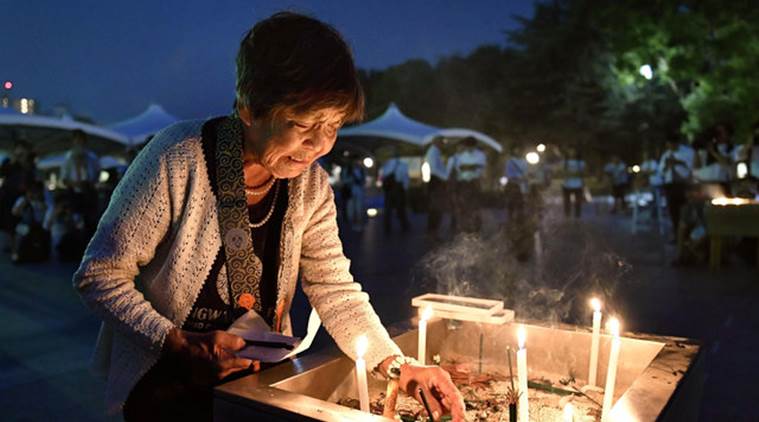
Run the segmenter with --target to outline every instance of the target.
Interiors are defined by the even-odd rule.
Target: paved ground
[[[522,309],[533,317],[582,318],[577,305],[590,288],[608,293],[610,307],[625,317],[625,329],[697,338],[705,341],[708,369],[701,420],[759,420],[754,387],[759,376],[759,341],[755,335],[759,326],[759,272],[736,259],[719,274],[708,273],[706,267],[672,268],[668,264],[673,252],[651,231],[630,235],[628,218],[600,215],[588,210],[580,223],[550,216],[542,241],[547,250],[540,269],[499,257],[502,244],[497,232],[502,216],[490,213],[485,221],[484,240],[458,239],[441,244],[429,241],[423,234],[423,216],[414,216],[412,233],[384,235],[378,220],[371,220],[365,232],[344,231],[345,252],[353,261],[353,272],[362,281],[383,321],[388,324],[410,317],[409,297],[432,288],[441,278],[467,275],[467,292],[501,291],[505,299],[520,310],[522,293],[503,291],[505,285],[525,289],[514,274],[533,284],[525,287],[545,294],[540,308],[531,296],[529,309]],[[102,415],[102,381],[89,374],[87,366],[99,322],[83,307],[69,284],[74,265],[51,264],[16,267],[3,254],[0,258],[0,322],[0,419],[7,421],[94,421],[109,420]],[[481,266],[485,269],[460,273],[461,268],[444,266],[472,259],[468,266]],[[295,323],[307,313],[304,297],[296,301]],[[332,341],[322,334],[315,347],[324,347]],[[487,283],[489,279],[505,280],[497,286]],[[426,253],[434,250],[434,256],[421,260]]]

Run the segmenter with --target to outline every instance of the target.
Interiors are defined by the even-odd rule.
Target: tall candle
[[[527,352],[525,347],[526,337],[526,331],[524,326],[520,326],[517,331],[518,344],[519,348],[517,352],[517,363],[519,387],[519,402],[518,415],[520,422],[529,422],[528,386],[527,369]]]
[[[598,356],[599,350],[600,330],[602,315],[600,311],[601,307],[601,303],[599,299],[595,298],[591,298],[591,305],[594,310],[592,322],[592,336],[591,345],[589,366],[588,385],[595,386],[597,382],[597,376]]]
[[[426,365],[426,348],[427,326],[427,321],[431,318],[432,314],[432,309],[430,306],[426,306],[423,311],[421,315],[419,323],[418,338],[418,360],[422,365]]]
[[[356,350],[357,358],[355,362],[356,366],[356,378],[361,411],[370,412],[369,399],[367,377],[366,363],[364,359],[364,356],[368,348],[368,340],[365,335],[361,335],[358,339],[356,345]]]
[[[620,326],[619,322],[616,318],[612,318],[609,323],[609,329],[612,335],[611,350],[609,356],[609,361],[606,379],[606,384],[604,392],[602,411],[602,422],[608,421],[612,405],[614,393],[615,382],[621,343],[619,335],[620,331]]]

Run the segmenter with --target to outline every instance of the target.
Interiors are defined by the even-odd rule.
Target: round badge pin
[[[234,228],[229,230],[228,230],[225,236],[225,243],[226,247],[232,252],[237,252],[244,249],[248,247],[248,242],[249,234],[247,231],[240,228]]]

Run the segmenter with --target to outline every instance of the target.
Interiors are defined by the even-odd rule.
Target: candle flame
[[[564,421],[571,421],[573,420],[574,412],[574,408],[572,404],[571,403],[567,403],[564,407],[563,412]]]
[[[432,307],[428,305],[426,306],[425,306],[422,312],[421,317],[422,320],[427,321],[432,317],[433,311]]]
[[[595,297],[593,297],[590,301],[591,306],[595,312],[600,312],[601,308],[601,303],[599,299]]]
[[[524,326],[520,325],[517,331],[517,337],[519,349],[524,349],[527,335]]]
[[[368,339],[366,335],[362,335],[357,339],[356,346],[356,350],[357,358],[359,359],[363,358],[363,357],[368,349]]]
[[[616,318],[611,318],[609,322],[607,327],[608,329],[614,337],[619,337],[620,333],[620,323],[618,319]]]

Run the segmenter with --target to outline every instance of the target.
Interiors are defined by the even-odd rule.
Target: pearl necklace
[[[261,227],[267,223],[273,214],[275,207],[276,209],[277,200],[279,189],[280,184],[277,182],[275,189],[274,198],[273,196],[272,204],[267,214],[260,222],[256,223],[249,223],[249,228],[257,228]]]
[[[262,188],[254,189],[256,188],[245,187],[245,191],[246,195],[251,196],[260,196],[268,192],[276,179],[272,176],[265,184]]]

